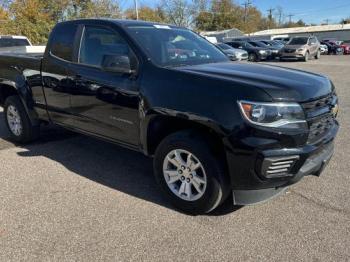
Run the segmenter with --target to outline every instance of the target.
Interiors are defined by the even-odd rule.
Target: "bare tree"
[[[185,0],[162,0],[160,6],[160,7],[163,11],[168,21],[169,22],[178,26],[191,27],[193,23],[193,19],[194,9],[192,4]]]
[[[284,21],[284,15],[283,8],[281,6],[277,6],[275,9],[275,19],[277,22],[278,26],[280,26],[284,23],[283,19]]]

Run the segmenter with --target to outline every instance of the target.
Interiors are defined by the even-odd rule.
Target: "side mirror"
[[[106,71],[114,72],[124,74],[134,74],[135,72],[136,71],[131,68],[130,58],[128,56],[124,55],[105,55],[103,56],[102,65],[102,69]]]

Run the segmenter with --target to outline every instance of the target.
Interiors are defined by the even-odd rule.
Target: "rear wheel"
[[[31,142],[39,137],[40,130],[39,126],[33,125],[30,120],[28,115],[19,97],[17,96],[11,96],[6,99],[4,106],[5,123],[10,134],[10,137],[14,142],[25,143]]]
[[[216,158],[209,145],[206,143],[204,138],[198,138],[198,134],[188,131],[183,131],[171,135],[164,139],[157,149],[154,160],[154,164],[155,176],[157,181],[168,200],[177,208],[187,213],[196,215],[207,213],[217,208],[227,197],[229,193],[229,182],[224,171],[224,166],[220,160]]]

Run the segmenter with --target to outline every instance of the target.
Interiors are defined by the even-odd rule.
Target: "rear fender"
[[[13,80],[0,79],[0,92],[2,95],[3,93],[1,89],[6,88],[13,89],[15,93],[19,96],[29,117],[30,120],[33,125],[38,125],[39,123],[38,116],[34,109],[34,103],[31,91],[24,77],[25,76],[17,75],[15,79]],[[1,97],[5,100],[6,97]]]

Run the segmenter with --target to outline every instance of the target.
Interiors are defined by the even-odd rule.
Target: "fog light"
[[[281,157],[269,157],[264,159],[262,164],[261,171],[262,175],[267,178],[286,177],[294,175],[290,173],[297,160],[299,160],[299,156],[297,155],[293,155],[295,156]]]

